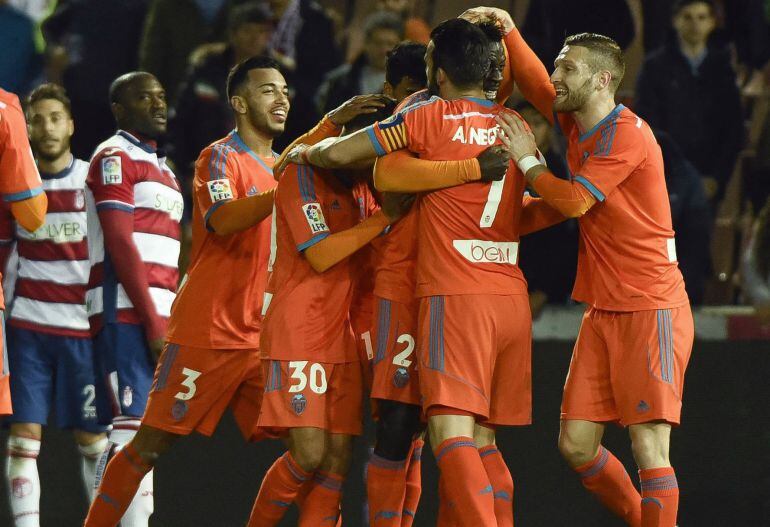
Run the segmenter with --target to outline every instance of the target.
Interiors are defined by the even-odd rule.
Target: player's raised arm
[[[476,181],[488,182],[501,180],[509,166],[509,157],[502,148],[493,146],[486,149],[476,158],[457,161],[439,161],[423,160],[404,150],[397,151],[380,158],[376,161],[374,171],[374,182],[377,190],[388,192],[414,193],[438,190]]]
[[[353,134],[338,139],[334,141],[325,141],[302,150],[298,151],[299,147],[290,153],[289,158],[292,162],[296,162],[313,165],[322,168],[343,168],[356,163],[374,159],[386,152],[379,153],[374,144],[368,135],[366,130],[361,130]]]
[[[193,190],[197,198],[196,202],[199,207],[207,229],[219,235],[224,236],[243,231],[256,225],[271,215],[274,199],[274,188],[251,196],[245,195],[245,189],[238,188],[239,177],[235,176],[239,169],[234,160],[236,156],[233,148],[225,144],[217,143],[204,150],[196,163],[195,176],[193,184]]]
[[[316,194],[316,180],[320,177],[312,167],[300,165],[290,164],[286,170],[278,191],[283,198],[276,201],[276,210],[286,216],[289,234],[298,251],[302,252],[309,263],[317,273],[321,273],[353,254],[383,232],[385,228],[403,215],[411,205],[411,199],[385,195],[382,209],[349,229],[333,232],[326,219],[334,214]]]
[[[386,105],[388,98],[381,94],[372,94],[368,95],[361,95],[353,97],[323,117],[315,127],[299,137],[286,147],[275,163],[274,174],[275,179],[279,180],[282,173],[288,163],[289,153],[299,144],[314,145],[321,141],[330,137],[336,137],[340,135],[342,127],[358,116],[373,113]]]
[[[519,234],[522,236],[543,230],[562,222],[568,219],[563,214],[553,207],[543,198],[534,198],[526,192],[522,200],[522,211],[519,223]]]
[[[331,234],[305,250],[305,257],[316,272],[322,273],[337,263],[347,258],[366,245],[383,232],[386,227],[396,221],[406,213],[412,205],[414,198],[408,195],[398,194],[384,194],[383,199],[382,209],[350,229]]]
[[[481,20],[490,19],[496,20],[504,33],[504,42],[508,57],[508,65],[511,75],[520,89],[525,98],[531,103],[552,123],[554,118],[553,113],[553,104],[556,92],[544,65],[524,40],[509,13],[503,9],[487,7],[476,7],[468,10],[460,16],[476,23]]]
[[[589,186],[593,187],[584,177],[582,181],[579,176],[570,181],[559,179],[537,158],[537,148],[533,134],[528,129],[522,119],[513,113],[504,113],[497,117],[497,121],[504,133],[501,138],[522,172],[526,177],[529,185],[547,202],[563,215],[569,218],[574,218],[582,216],[596,203],[597,199],[603,200],[605,196],[591,192]]]

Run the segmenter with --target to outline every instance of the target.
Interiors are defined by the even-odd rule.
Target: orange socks
[[[591,492],[609,509],[624,520],[631,527],[641,527],[641,497],[631,481],[629,475],[620,461],[601,445],[597,457],[592,461],[575,469],[580,476],[584,487]]]
[[[401,527],[411,527],[413,523],[421,494],[421,458],[424,441],[421,439],[414,439],[412,446],[412,450],[406,476],[406,489],[403,504],[401,523]]]
[[[367,494],[369,505],[369,526],[374,527],[400,527],[402,520],[402,510],[406,490],[405,483],[407,472],[407,461],[394,461],[385,459],[372,453],[367,469]]]
[[[298,527],[335,527],[339,523],[342,486],[345,478],[341,475],[318,471],[313,476],[311,488],[306,497],[301,510]]]
[[[290,453],[286,452],[283,456],[277,459],[265,475],[249,519],[248,527],[269,527],[277,525],[293,502],[301,487],[312,475],[301,468],[293,459]]]
[[[108,464],[95,498],[91,505],[84,527],[112,527],[116,526],[131,503],[142,480],[152,467],[143,461],[129,442],[124,448],[120,450]]]
[[[478,450],[485,469],[493,488],[494,504],[494,509],[498,527],[513,527],[514,523],[513,512],[513,502],[514,482],[506,464],[500,452],[495,445],[489,445]]]
[[[461,525],[471,525],[475,527],[496,527],[492,486],[486,472],[473,439],[469,437],[456,437],[445,440],[435,450],[436,461],[440,469],[440,478],[443,483],[446,497],[454,503],[453,512],[456,516],[457,522]]]
[[[642,492],[641,507],[642,527],[672,527],[676,525],[679,497],[678,484],[673,467],[645,469],[639,470]]]

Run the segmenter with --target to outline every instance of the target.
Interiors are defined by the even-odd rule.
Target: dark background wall
[[[679,527],[753,526],[770,525],[770,345],[766,343],[703,342],[695,346],[686,381],[683,425],[673,433],[672,459],[682,490]],[[566,342],[536,342],[533,351],[534,373],[534,426],[501,431],[498,441],[514,476],[516,521],[519,526],[609,527],[622,525],[589,497],[559,457],[555,447],[562,387],[572,347]],[[160,462],[155,475],[156,512],[150,525],[169,527],[234,527],[244,525],[264,471],[283,450],[278,442],[244,445],[229,416],[212,439],[191,436]],[[46,431],[39,463],[43,488],[40,523],[48,527],[80,526],[86,507],[79,474],[79,458],[70,435],[52,428]],[[360,440],[356,460],[347,483],[344,505],[345,526],[353,527],[366,526],[363,517],[365,441]],[[424,527],[435,525],[437,472],[431,455],[426,454],[424,460],[423,499],[414,525]],[[625,430],[613,427],[606,435],[605,443],[625,464],[637,480]],[[6,499],[0,499],[0,525],[11,525]],[[297,525],[294,510],[281,526]],[[6,496],[4,479],[0,477],[0,492]],[[0,434],[1,445],[5,445],[5,435]]]

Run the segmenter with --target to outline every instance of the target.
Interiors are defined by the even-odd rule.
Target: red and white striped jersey
[[[89,327],[85,306],[85,294],[89,271],[86,212],[84,188],[89,164],[73,157],[68,167],[57,174],[41,174],[43,188],[48,198],[48,208],[44,225],[34,232],[30,232],[14,222],[8,208],[4,210],[2,231],[15,239],[18,256],[17,278],[10,324],[18,327],[62,336],[89,337]]]
[[[118,322],[136,324],[142,323],[122,284],[117,279],[112,261],[122,255],[111,255],[106,251],[98,211],[116,208],[133,214],[133,240],[143,263],[152,300],[158,316],[168,319],[178,282],[178,260],[180,249],[180,222],[183,211],[183,199],[176,177],[153,145],[142,141],[120,129],[115,135],[97,147],[90,163],[86,195],[88,218],[90,273],[86,298],[86,303],[92,334],[97,333],[104,323]]]

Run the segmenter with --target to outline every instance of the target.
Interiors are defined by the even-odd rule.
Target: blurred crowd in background
[[[456,15],[474,3],[445,0],[0,0],[0,86],[22,98],[43,81],[62,84],[70,97],[76,129],[71,148],[76,157],[88,160],[94,147],[115,131],[107,95],[109,84],[120,74],[138,69],[152,72],[166,88],[170,122],[165,148],[180,180],[190,183],[194,162],[202,148],[231,131],[233,124],[225,93],[225,80],[230,67],[257,53],[272,56],[280,63],[291,88],[291,108],[285,134],[275,143],[278,150],[314,125],[321,116],[354,95],[379,92],[383,85],[387,52],[404,39],[426,43],[433,24]],[[620,101],[651,123],[663,151],[679,260],[694,304],[754,304],[770,322],[770,80],[770,0],[701,1],[673,14],[670,0],[513,0],[485,2],[509,10],[529,43],[550,70],[565,35],[588,31],[610,35],[627,51],[629,70],[619,93]],[[568,303],[575,270],[578,241],[576,220],[524,239],[521,263],[530,284],[533,307]],[[552,171],[568,178],[562,137],[530,106],[515,94],[509,102],[530,124]]]

